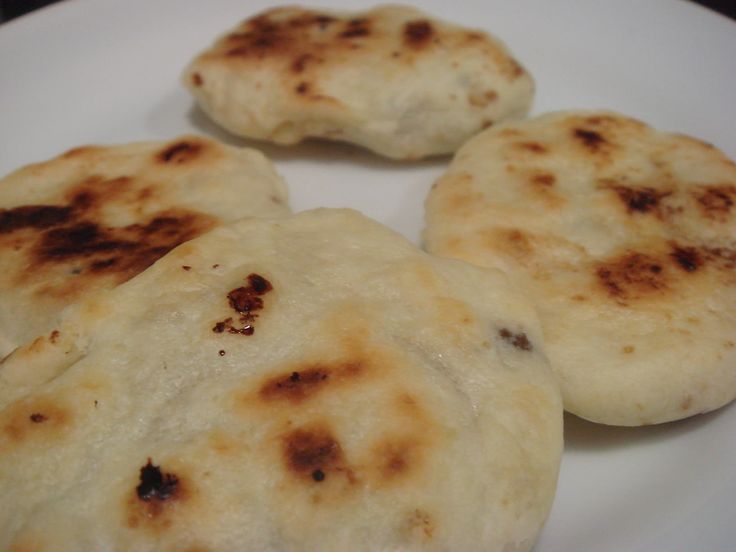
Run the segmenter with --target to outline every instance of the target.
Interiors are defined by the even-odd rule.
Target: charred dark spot
[[[165,163],[181,164],[190,161],[198,156],[203,148],[201,144],[194,143],[183,141],[169,146],[158,154],[158,159]]]
[[[219,356],[224,356],[226,355],[226,351],[225,350],[221,350],[218,352]]]
[[[287,466],[292,472],[299,476],[313,478],[313,474],[317,471],[322,472],[323,480],[330,469],[340,469],[344,461],[341,447],[328,429],[319,427],[310,429],[302,428],[291,431],[282,438],[284,459]]]
[[[270,282],[258,274],[252,273],[247,278],[249,285],[254,292],[261,295],[266,293],[272,290],[273,288]]]
[[[670,255],[679,267],[687,272],[695,272],[703,263],[703,259],[697,249],[693,247],[684,247],[675,245]]]
[[[203,78],[202,77],[199,73],[196,72],[191,75],[191,80],[193,85],[197,87],[201,87],[204,82]]]
[[[506,328],[499,329],[498,335],[505,341],[509,343],[516,348],[525,351],[532,351],[534,347],[524,332],[515,333]]]
[[[213,264],[212,267],[213,269],[217,269],[220,265],[216,263],[217,264]]]
[[[517,144],[517,148],[527,151],[538,154],[543,154],[548,152],[548,149],[543,145],[537,142],[521,142]]]
[[[241,327],[236,327],[231,317],[215,324],[211,331],[222,334],[226,329],[229,333],[251,336],[255,330],[251,323],[258,317],[258,311],[264,308],[264,302],[260,296],[274,289],[270,282],[258,274],[252,273],[246,279],[248,285],[234,289],[228,293],[227,297],[230,307],[238,313]]]
[[[40,423],[45,422],[48,418],[44,414],[38,413],[34,413],[29,416],[30,420],[34,423]]]
[[[83,220],[70,225],[51,228],[41,233],[31,251],[33,257],[38,264],[57,264],[63,262],[77,262],[82,259],[85,263],[85,267],[75,266],[75,272],[80,274],[86,271],[93,273],[114,272],[120,282],[125,281],[154,263],[159,258],[178,245],[191,239],[213,225],[212,219],[205,215],[186,212],[171,216],[157,216],[146,223],[138,223],[119,228],[102,227],[93,222]]]
[[[619,198],[626,206],[629,212],[644,213],[648,213],[657,210],[662,199],[672,194],[672,192],[659,190],[649,187],[630,187],[617,185],[610,187],[615,191]]]
[[[227,327],[228,323],[232,323],[232,317],[227,319],[223,321],[219,322],[218,321],[212,329],[213,332],[218,333],[223,333]]]
[[[179,481],[176,475],[162,472],[159,466],[154,466],[150,458],[148,458],[147,464],[140,469],[140,483],[136,488],[136,493],[139,499],[146,502],[153,501],[164,501],[175,496],[178,487]]]
[[[296,86],[295,90],[298,94],[302,95],[306,94],[309,90],[309,84],[306,82],[302,81]]]
[[[599,281],[611,296],[619,300],[638,298],[654,291],[667,289],[668,285],[662,265],[657,259],[643,253],[633,252],[603,263],[596,270],[596,274]]]
[[[249,287],[240,287],[229,292],[227,296],[231,307],[238,312],[251,318],[253,310],[254,311],[262,309],[264,304],[262,298],[254,294],[254,290]]]
[[[317,469],[312,472],[312,477],[314,481],[318,482],[322,482],[325,478],[325,474],[321,469]]]
[[[102,230],[97,224],[90,222],[82,222],[71,226],[52,229],[44,233],[38,248],[39,256],[48,259],[54,259],[58,260],[81,256],[86,256],[96,253],[114,250],[122,251],[135,248],[136,244],[128,241],[113,239]]]
[[[192,267],[188,265],[184,265],[183,264],[182,269],[186,271],[190,271]]]
[[[692,192],[704,216],[710,219],[715,219],[723,221],[727,220],[736,199],[736,186],[728,185],[722,185],[718,186],[703,186]]]
[[[417,20],[415,21],[411,21],[405,24],[403,32],[404,41],[407,46],[414,48],[421,48],[430,42],[434,34],[434,29],[428,20]]]
[[[59,225],[69,220],[73,211],[71,207],[67,206],[35,205],[29,205],[8,209],[0,209],[0,234],[8,233],[25,228],[44,229]]]
[[[598,132],[586,129],[576,128],[573,132],[573,136],[583,144],[588,149],[593,152],[599,152],[608,143],[604,137]]]

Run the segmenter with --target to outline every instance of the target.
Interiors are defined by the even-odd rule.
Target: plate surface
[[[178,81],[181,71],[192,56],[237,22],[275,3],[264,1],[220,0],[211,3],[194,0],[71,0],[0,26],[0,175],[31,162],[45,159],[77,145],[168,138],[187,132],[207,133],[230,143],[258,147],[273,159],[290,186],[292,205],[296,211],[319,206],[353,206],[419,242],[425,194],[448,163],[448,157],[410,164],[387,161],[350,146],[312,142],[291,149],[243,141],[224,134],[205,119]],[[661,129],[687,133],[711,142],[736,159],[736,69],[736,23],[682,0],[570,0],[414,1],[419,7],[448,20],[487,30],[502,38],[533,75],[538,85],[534,113],[571,108],[608,108],[638,117]],[[566,446],[555,505],[536,550],[540,552],[608,551],[730,551],[736,549],[736,405],[710,414],[662,426],[632,429],[599,427],[571,417],[566,417]],[[368,8],[368,1],[323,1],[319,6],[350,9]]]

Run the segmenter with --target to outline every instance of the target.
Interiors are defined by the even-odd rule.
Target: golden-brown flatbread
[[[553,500],[562,445],[562,401],[542,348],[541,335],[532,307],[512,290],[501,273],[429,256],[390,230],[352,211],[318,210],[278,219],[247,219],[214,230],[178,247],[137,277],[68,310],[54,341],[45,337],[15,351],[0,367],[0,549],[45,551],[112,550],[303,551],[448,550],[526,551],[531,548]]]
[[[0,357],[20,343],[52,329],[59,313],[64,307],[95,291],[112,288],[143,270],[174,247],[224,222],[247,216],[288,214],[286,187],[268,160],[257,151],[231,147],[202,137],[184,136],[167,142],[150,142],[111,146],[89,146],[73,149],[54,159],[21,168],[0,181]]]
[[[458,152],[448,172],[436,184],[427,201],[426,246],[431,252],[503,269],[536,304],[543,325],[548,353],[560,380],[567,410],[585,418],[606,424],[637,425],[669,421],[718,408],[736,397],[736,165],[714,147],[689,137],[661,132],[623,115],[605,112],[563,112],[503,125],[475,137]]]
[[[270,9],[242,23],[193,60],[184,73],[184,83],[207,114],[222,127],[238,135],[286,144],[294,144],[309,136],[357,143],[382,155],[398,159],[414,159],[430,155],[454,152],[468,137],[501,120],[523,116],[529,110],[534,88],[532,79],[501,42],[482,31],[460,27],[432,18],[413,7],[390,5],[358,13],[337,12],[296,7]]]

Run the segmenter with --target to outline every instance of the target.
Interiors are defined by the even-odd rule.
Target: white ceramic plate
[[[70,0],[0,27],[0,175],[29,162],[43,160],[76,145],[168,138],[184,132],[204,132],[241,145],[208,123],[179,84],[179,74],[188,60],[222,31],[274,2],[233,0],[206,2],[198,0]],[[535,76],[538,88],[535,113],[566,108],[609,108],[636,116],[659,128],[692,134],[711,142],[736,159],[736,23],[681,0],[576,0],[414,1],[420,7],[453,21],[490,30],[505,41]],[[537,547],[538,552],[611,551],[735,551],[736,543],[736,406],[708,415],[658,427],[627,429],[597,427],[573,418],[566,419],[566,447],[555,506]],[[250,143],[267,152],[289,183],[295,211],[321,206],[354,206],[419,242],[424,197],[434,179],[443,171],[447,158],[406,165],[387,161],[348,146],[311,143],[290,149]],[[368,1],[324,1],[324,7],[368,8]]]

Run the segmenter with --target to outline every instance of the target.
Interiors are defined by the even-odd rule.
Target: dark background
[[[58,0],[0,0],[0,22],[6,21],[19,16],[43,6],[53,3]],[[736,0],[693,0],[698,3],[721,13],[736,20]]]

